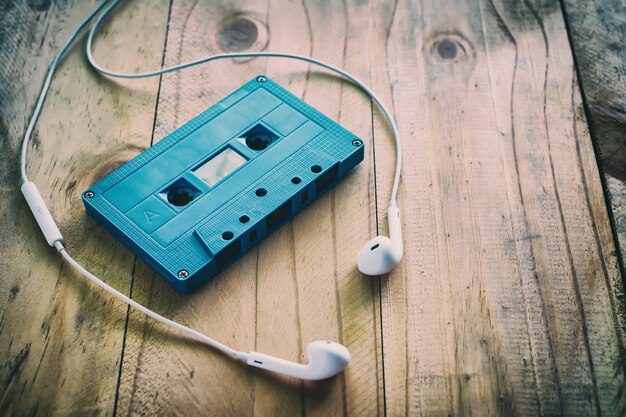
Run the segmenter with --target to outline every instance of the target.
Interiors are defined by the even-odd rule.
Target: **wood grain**
[[[626,3],[619,1],[591,1],[582,2],[563,1],[566,20],[579,75],[591,133],[606,182],[605,186],[612,209],[614,226],[621,253],[623,269],[626,256],[626,171],[626,85],[624,81],[626,74],[626,50],[623,46],[623,40],[626,35]],[[622,274],[626,273],[622,268]]]
[[[11,157],[2,167],[3,188],[2,257],[0,350],[2,354],[0,411],[8,415],[110,415],[114,410],[127,311],[127,307],[89,285],[71,271],[46,244],[19,191],[17,162],[20,140],[49,64],[57,51],[78,24],[97,4],[90,2],[60,4],[16,2],[1,19],[12,21],[18,36],[9,37],[14,43],[2,47],[3,58],[9,65],[1,77],[10,87],[2,96],[3,147]],[[134,256],[84,214],[80,196],[81,191],[148,145],[147,137],[152,128],[157,81],[145,80],[128,87],[114,85],[86,69],[82,49],[74,49],[64,61],[53,84],[33,140],[28,162],[28,173],[41,191],[66,238],[68,250],[110,284],[123,291],[128,291]],[[133,71],[144,65],[157,65],[161,61],[166,9],[161,4],[149,9],[138,3],[131,3],[121,11],[112,25],[103,31],[103,44],[96,47],[97,53],[107,56],[107,62]],[[107,41],[111,35],[124,44],[136,39],[145,49],[135,47],[122,49]]]
[[[306,344],[317,339],[336,339],[347,345],[354,359],[343,375],[320,383],[304,383],[248,369],[143,317],[80,280],[45,245],[18,192],[16,164],[20,137],[54,51],[95,4],[5,3],[0,5],[0,56],[10,65],[1,67],[0,79],[10,87],[0,90],[0,138],[9,158],[1,159],[2,201],[0,288],[1,415],[286,415],[480,415],[526,416],[547,415],[625,415],[624,292],[606,206],[559,1],[451,0],[340,2],[271,0],[200,2],[164,0],[155,3],[129,2],[106,24],[96,46],[96,57],[107,67],[130,71],[150,69],[224,51],[261,50],[294,52],[313,56],[346,69],[373,86],[398,119],[405,153],[399,200],[404,222],[405,259],[391,274],[379,278],[363,277],[355,268],[355,254],[371,236],[387,233],[386,212],[394,166],[393,141],[379,111],[354,87],[301,62],[258,59],[222,61],[144,81],[109,82],[87,68],[78,47],[68,57],[55,80],[29,157],[29,169],[66,235],[68,250],[97,275],[151,308],[241,350],[257,350],[294,360],[306,360]],[[80,191],[257,74],[266,74],[364,139],[367,151],[364,162],[332,191],[192,295],[180,295],[84,214],[80,202]]]
[[[621,1],[614,0],[577,2],[569,0],[565,0],[564,5],[574,52],[577,60],[585,95],[591,116],[589,121],[592,132],[598,146],[605,171],[613,177],[626,181],[626,143],[624,139],[626,135],[626,85],[623,80],[626,70],[626,51],[623,46],[623,40],[626,35],[626,5]]]
[[[605,206],[575,83],[573,65],[558,3],[481,1],[477,3],[445,2],[400,3],[373,9],[382,45],[373,55],[387,57],[372,73],[382,76],[375,81],[376,91],[392,85],[391,97],[405,141],[406,159],[401,197],[405,219],[407,254],[401,268],[394,270],[383,287],[383,330],[386,400],[390,414],[517,415],[618,415],[624,411],[624,373],[620,359],[623,343],[623,306],[616,296],[622,291],[608,221],[601,215]],[[376,172],[391,172],[389,147],[384,144],[376,148]],[[388,182],[379,181],[378,196],[388,195]]]

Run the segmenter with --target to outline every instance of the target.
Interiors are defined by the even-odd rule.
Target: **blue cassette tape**
[[[364,158],[364,146],[361,140],[266,77],[259,76],[190,121],[101,180],[83,193],[83,202],[88,213],[181,292],[188,292],[225,268],[333,186]]]

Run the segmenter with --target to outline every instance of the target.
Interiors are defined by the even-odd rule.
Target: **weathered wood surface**
[[[612,210],[615,229],[621,251],[623,269],[626,258],[626,75],[626,49],[623,42],[626,37],[626,3],[620,0],[602,0],[578,1],[566,0],[564,4],[570,37],[589,114],[589,122],[592,138],[596,143],[606,183],[606,187]]]
[[[494,414],[549,414],[586,415],[621,411],[623,372],[619,360],[622,343],[622,307],[615,294],[622,291],[608,226],[604,220],[605,207],[575,83],[575,74],[558,4],[481,2],[455,5],[450,2],[425,2],[421,9],[400,5],[386,14],[374,13],[388,29],[387,56],[388,78],[376,85],[394,85],[394,103],[400,126],[414,133],[407,152],[416,158],[404,172],[402,205],[407,218],[408,251],[402,268],[391,275],[383,288],[383,329],[385,386],[406,386],[406,390],[386,391],[386,402],[394,409],[422,412]]]
[[[10,157],[1,159],[2,187],[1,212],[3,217],[0,238],[2,258],[0,296],[2,313],[0,321],[0,415],[110,415],[114,408],[128,311],[127,307],[77,277],[46,244],[20,193],[17,167],[19,143],[51,60],[82,19],[96,6],[97,1],[78,1],[61,4],[16,2],[2,2],[2,31],[0,53],[2,60],[1,109],[3,154]],[[66,238],[68,250],[110,284],[125,292],[129,292],[134,256],[106,232],[87,220],[81,205],[80,192],[107,172],[132,157],[148,144],[152,128],[158,80],[144,80],[121,87],[97,76],[85,67],[84,52],[74,47],[55,79],[34,138],[28,165],[29,177],[37,184]],[[162,59],[168,2],[149,8],[140,2],[130,2],[102,37],[126,45],[123,51],[112,42],[104,42],[99,52],[107,55],[110,63],[130,71],[159,65]]]
[[[391,106],[399,124],[406,154],[399,200],[403,213],[406,253],[403,264],[391,274],[375,280],[358,274],[353,257],[369,236],[386,232],[384,217],[394,164],[392,141],[379,113],[351,86],[315,72],[307,64],[261,59],[220,62],[155,79],[120,83],[102,79],[85,66],[81,48],[75,48],[61,68],[45,108],[29,159],[29,173],[43,193],[66,236],[68,250],[91,270],[144,304],[242,350],[260,350],[301,361],[309,341],[322,338],[338,339],[350,348],[354,359],[343,376],[315,384],[280,379],[242,367],[143,318],[73,274],[44,243],[18,191],[16,163],[20,138],[52,54],[94,4],[1,3],[0,70],[1,135],[6,158],[2,160],[2,278],[0,285],[0,413],[7,415],[544,415],[621,415],[626,411],[623,290],[604,199],[559,2],[460,1],[384,2],[188,2],[177,0],[154,3],[130,2],[115,14],[96,45],[96,56],[109,67],[137,71],[225,50],[276,50],[309,54],[345,68],[371,84]],[[192,296],[180,296],[83,213],[79,196],[84,188],[258,73],[265,73],[365,139],[368,151],[364,163],[334,190]]]

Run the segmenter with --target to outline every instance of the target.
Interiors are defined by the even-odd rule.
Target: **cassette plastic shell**
[[[334,185],[364,158],[364,146],[360,139],[272,81],[261,76],[249,82],[83,192],[83,201],[87,212],[178,290],[187,293],[227,267]],[[246,161],[225,176],[209,182],[200,178],[197,171],[218,154],[233,156],[235,161]],[[244,139],[253,129],[259,129],[274,140],[266,149],[252,150]],[[170,192],[182,185],[186,196],[194,196],[187,204],[177,206],[170,202]]]

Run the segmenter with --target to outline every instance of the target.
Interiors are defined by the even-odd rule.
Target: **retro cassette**
[[[83,192],[83,201],[86,211],[180,292],[189,292],[228,266],[332,187],[364,158],[363,141],[266,77],[258,76]]]

